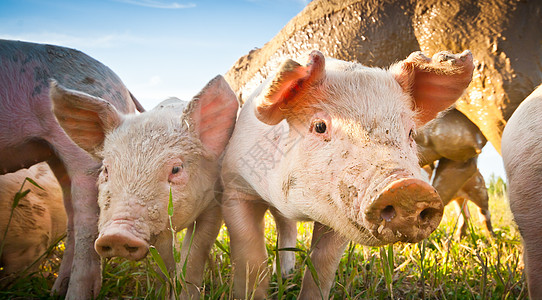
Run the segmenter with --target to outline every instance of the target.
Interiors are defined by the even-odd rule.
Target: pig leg
[[[532,154],[525,149],[518,149],[514,155],[520,154],[521,156],[513,160],[505,160],[505,165],[508,177],[508,187],[510,207],[521,234],[523,240],[525,269],[529,291],[529,295],[531,299],[542,299],[542,220],[540,216],[542,205],[542,172],[540,172],[540,162],[535,160],[539,157]],[[522,155],[529,153],[526,158]],[[526,148],[530,150],[533,148]]]
[[[62,128],[52,128],[53,134],[45,139],[55,147],[58,156],[64,163],[71,181],[71,198],[71,204],[66,206],[73,209],[73,223],[74,251],[66,299],[87,299],[98,296],[101,286],[101,262],[100,258],[94,249],[94,242],[99,234],[97,226],[99,211],[97,200],[98,191],[96,186],[99,164],[67,137]],[[66,283],[62,282],[54,285],[60,289]],[[60,280],[66,280],[59,277]]]
[[[467,204],[468,200],[462,197],[458,197],[453,200],[457,203],[459,212],[458,217],[459,218],[458,223],[459,230],[457,235],[455,237],[460,238],[466,235],[468,227],[468,223],[470,219],[470,213]]]
[[[245,299],[249,298],[260,299],[266,298],[266,293],[268,285],[267,254],[264,237],[264,216],[268,206],[260,201],[258,196],[250,195],[234,189],[226,189],[222,208],[225,222],[229,232],[230,238],[231,258],[234,271],[234,298],[239,299]]]
[[[476,161],[475,157],[464,162],[454,161],[445,158],[441,158],[439,162],[433,182],[434,187],[440,196],[445,207],[448,204],[465,183],[474,175],[477,170]]]
[[[200,294],[199,287],[201,287],[205,263],[222,225],[222,217],[220,205],[213,205],[212,207],[208,207],[197,219],[195,223],[187,228],[181,252],[181,259],[180,264],[177,268],[178,272],[182,272],[182,267],[186,259],[187,262],[186,274],[185,278],[187,285],[188,293],[183,293],[182,298],[200,299]],[[192,238],[193,231],[194,234]]]
[[[534,176],[529,179],[520,178],[525,182],[520,185],[527,186],[527,190],[522,191],[516,190],[514,179],[509,179],[509,187],[510,207],[520,231],[523,240],[525,269],[529,291],[529,295],[531,299],[542,299],[542,222],[540,216],[540,209],[542,206],[542,189],[539,185],[535,187],[532,186],[533,182],[539,183],[542,181]],[[529,174],[521,174],[527,176]]]
[[[73,262],[75,248],[74,228],[73,211],[71,195],[71,181],[64,166],[57,156],[54,156],[53,158],[47,161],[48,164],[55,175],[62,189],[64,205],[67,217],[67,233],[65,241],[65,248],[62,259],[57,279],[53,285],[52,292],[64,295],[67,293],[71,269]]]
[[[292,248],[296,247],[297,237],[297,224],[296,222],[286,218],[277,210],[272,207],[270,210],[275,220],[277,230],[278,238],[278,249],[288,248]],[[281,269],[281,273],[282,277],[286,277],[295,267],[295,251],[279,251],[279,256]]]
[[[311,243],[311,260],[318,276],[319,286],[315,281],[309,269],[307,267],[304,273],[301,291],[298,299],[328,299],[330,290],[334,280],[336,271],[343,253],[349,241],[328,227],[317,222],[314,223],[313,235]]]
[[[482,175],[477,171],[476,174],[463,186],[462,190],[467,194],[469,199],[475,204],[479,207],[481,215],[483,217],[486,228],[491,235],[495,235],[494,234],[491,222],[491,218],[489,208],[489,198],[485,182]]]

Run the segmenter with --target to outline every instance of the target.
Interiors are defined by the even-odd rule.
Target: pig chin
[[[371,180],[371,184],[365,189],[365,193],[355,194],[354,204],[346,215],[348,226],[341,226],[336,229],[346,237],[364,245],[377,246],[398,242],[417,242],[429,236],[440,223],[443,212],[443,205],[437,193],[432,186],[406,172],[400,171],[395,171],[381,180]]]

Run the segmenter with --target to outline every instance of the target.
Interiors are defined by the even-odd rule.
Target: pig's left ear
[[[262,94],[264,95],[255,99],[255,113],[257,118],[261,121],[269,125],[273,125],[277,124],[285,118],[287,113],[294,107],[299,104],[298,100],[302,98],[301,95],[310,86],[325,76],[325,59],[322,53],[318,51],[312,51],[309,56],[309,61],[307,65],[303,66],[296,62],[290,59],[285,61],[280,67],[274,78]]]
[[[223,77],[219,75],[210,81],[191,101],[184,111],[184,115],[188,117],[188,121],[198,135],[205,148],[217,156],[220,156],[227,144],[232,134],[236,120],[239,103],[236,96],[228,84]]]
[[[420,52],[414,52],[406,59],[392,66],[390,70],[403,89],[413,97],[415,109],[419,112],[417,125],[420,126],[435,118],[437,113],[451,106],[463,93],[471,81],[474,68],[473,59],[471,52],[467,50],[460,54],[452,54],[448,52],[440,52],[436,54],[431,58],[427,57]]]

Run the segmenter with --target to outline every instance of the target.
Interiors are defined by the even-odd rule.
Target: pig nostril
[[[389,222],[396,216],[396,212],[393,206],[391,205],[387,205],[381,212],[381,218]]]
[[[135,246],[137,247],[133,247],[131,246],[126,245],[124,246],[125,248],[129,253],[133,253],[139,250],[139,247]]]
[[[424,223],[429,221],[429,220],[439,211],[433,208],[427,208],[423,210],[422,210],[419,215],[419,220]]]
[[[113,249],[109,246],[102,246],[101,249],[103,252],[108,252],[112,250]]]

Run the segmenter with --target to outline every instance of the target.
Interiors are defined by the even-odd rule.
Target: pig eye
[[[173,174],[177,174],[183,167],[183,165],[179,166],[174,166],[172,169],[171,173]]]
[[[314,122],[313,127],[315,132],[322,134],[326,132],[327,128],[327,126],[325,122],[321,120]]]
[[[413,137],[414,133],[413,129],[412,128],[409,133],[409,138],[411,139],[415,138]]]

